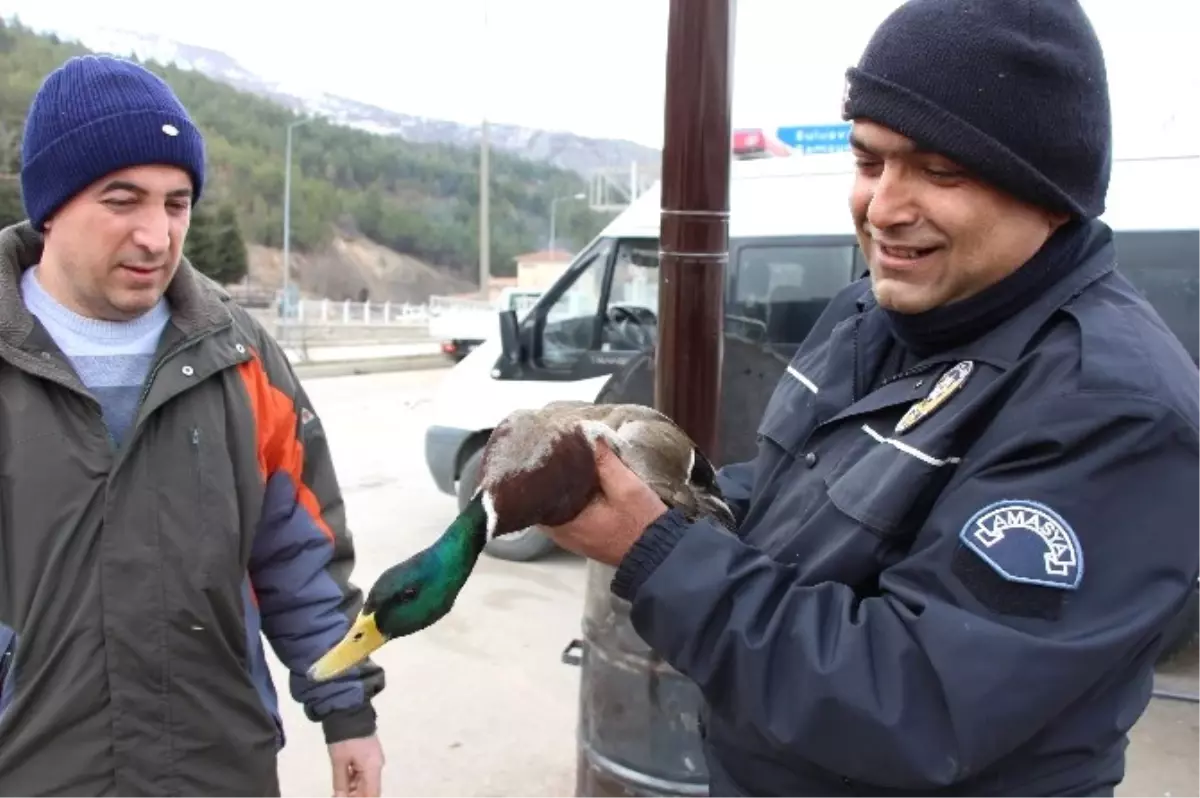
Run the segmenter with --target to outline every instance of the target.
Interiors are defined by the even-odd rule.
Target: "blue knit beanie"
[[[848,69],[843,119],[870,119],[950,158],[1003,190],[1040,207],[1091,217],[1103,214],[1111,169],[1112,122],[1104,56],[1095,31],[1077,0],[909,0],[893,12],[877,29],[856,67]]]
[[[110,56],[87,55],[71,58],[47,77],[34,97],[26,119],[22,147],[21,185],[25,210],[33,226],[41,232],[46,219],[80,191],[109,173],[134,166],[156,164],[174,165],[188,171],[193,181],[193,202],[200,197],[205,175],[204,140],[177,97],[162,79],[135,63]]]

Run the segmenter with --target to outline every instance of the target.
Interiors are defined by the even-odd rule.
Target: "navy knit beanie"
[[[1112,125],[1104,55],[1092,25],[1076,0],[910,0],[893,12],[877,29],[856,67],[849,68],[842,119],[869,119],[953,160],[986,181],[1039,207],[1091,217],[1103,214],[1111,169]]]
[[[133,62],[108,56],[88,55],[70,59],[46,78],[33,99],[26,119],[22,147],[21,186],[26,213],[35,229],[41,231],[46,220],[67,201],[90,184],[115,171],[138,165],[161,164],[178,166],[192,175],[194,201],[199,199],[205,177],[205,154],[202,136],[171,89],[162,79]]]

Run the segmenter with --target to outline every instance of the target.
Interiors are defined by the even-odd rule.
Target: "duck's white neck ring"
[[[496,532],[498,521],[498,517],[492,497],[488,491],[482,490],[481,502],[487,518],[487,532],[486,539],[489,543],[494,537]]]

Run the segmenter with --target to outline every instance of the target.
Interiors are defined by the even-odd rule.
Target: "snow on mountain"
[[[407,114],[336,95],[293,81],[270,80],[249,70],[223,52],[134,31],[95,27],[72,29],[70,23],[55,24],[52,32],[61,38],[75,40],[91,50],[136,57],[195,71],[234,87],[270,99],[297,112],[325,117],[334,123],[382,135],[396,135],[415,142],[432,142],[477,147],[481,134],[480,127]],[[660,174],[660,151],[630,141],[591,138],[567,132],[542,130],[513,125],[488,123],[489,144],[494,148],[591,176],[598,171],[630,173],[635,162],[639,183],[647,185]]]

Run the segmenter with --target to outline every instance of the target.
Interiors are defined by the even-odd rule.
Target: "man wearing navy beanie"
[[[1081,6],[1072,0],[966,0],[952,4],[935,0],[913,0],[902,5],[877,29],[856,67],[849,68],[843,116],[848,119],[873,121],[954,162],[989,184],[1035,206],[1088,218],[1103,214],[1112,151],[1112,123],[1105,64],[1100,44]]]
[[[1112,231],[1101,219],[1112,169],[1138,167],[1113,163],[1109,96],[1101,45],[1076,0],[910,0],[884,20],[847,76],[845,104],[856,164],[848,205],[870,273],[835,296],[791,360],[759,422],[757,458],[721,468],[716,480],[739,520],[737,536],[668,508],[616,456],[597,455],[602,497],[577,519],[549,532],[564,547],[616,567],[611,592],[629,602],[632,625],[643,641],[698,686],[705,700],[700,718],[712,795],[1111,795],[1124,777],[1127,733],[1148,705],[1158,652],[1198,586],[1200,373],[1180,342],[1117,267]]]
[[[282,348],[224,290],[195,270],[182,255],[192,212],[205,187],[205,149],[202,134],[165,81],[133,62],[91,54],[69,60],[45,79],[29,106],[22,145],[21,187],[28,220],[0,231],[0,670],[0,793],[9,794],[136,795],[278,795],[277,755],[285,736],[261,638],[264,634],[291,672],[291,695],[322,728],[331,759],[333,794],[379,795],[382,762],[371,699],[385,685],[382,670],[369,661],[342,678],[317,685],[306,678],[309,667],[344,635],[362,603],[362,592],[350,581],[354,552],[324,431]]]

